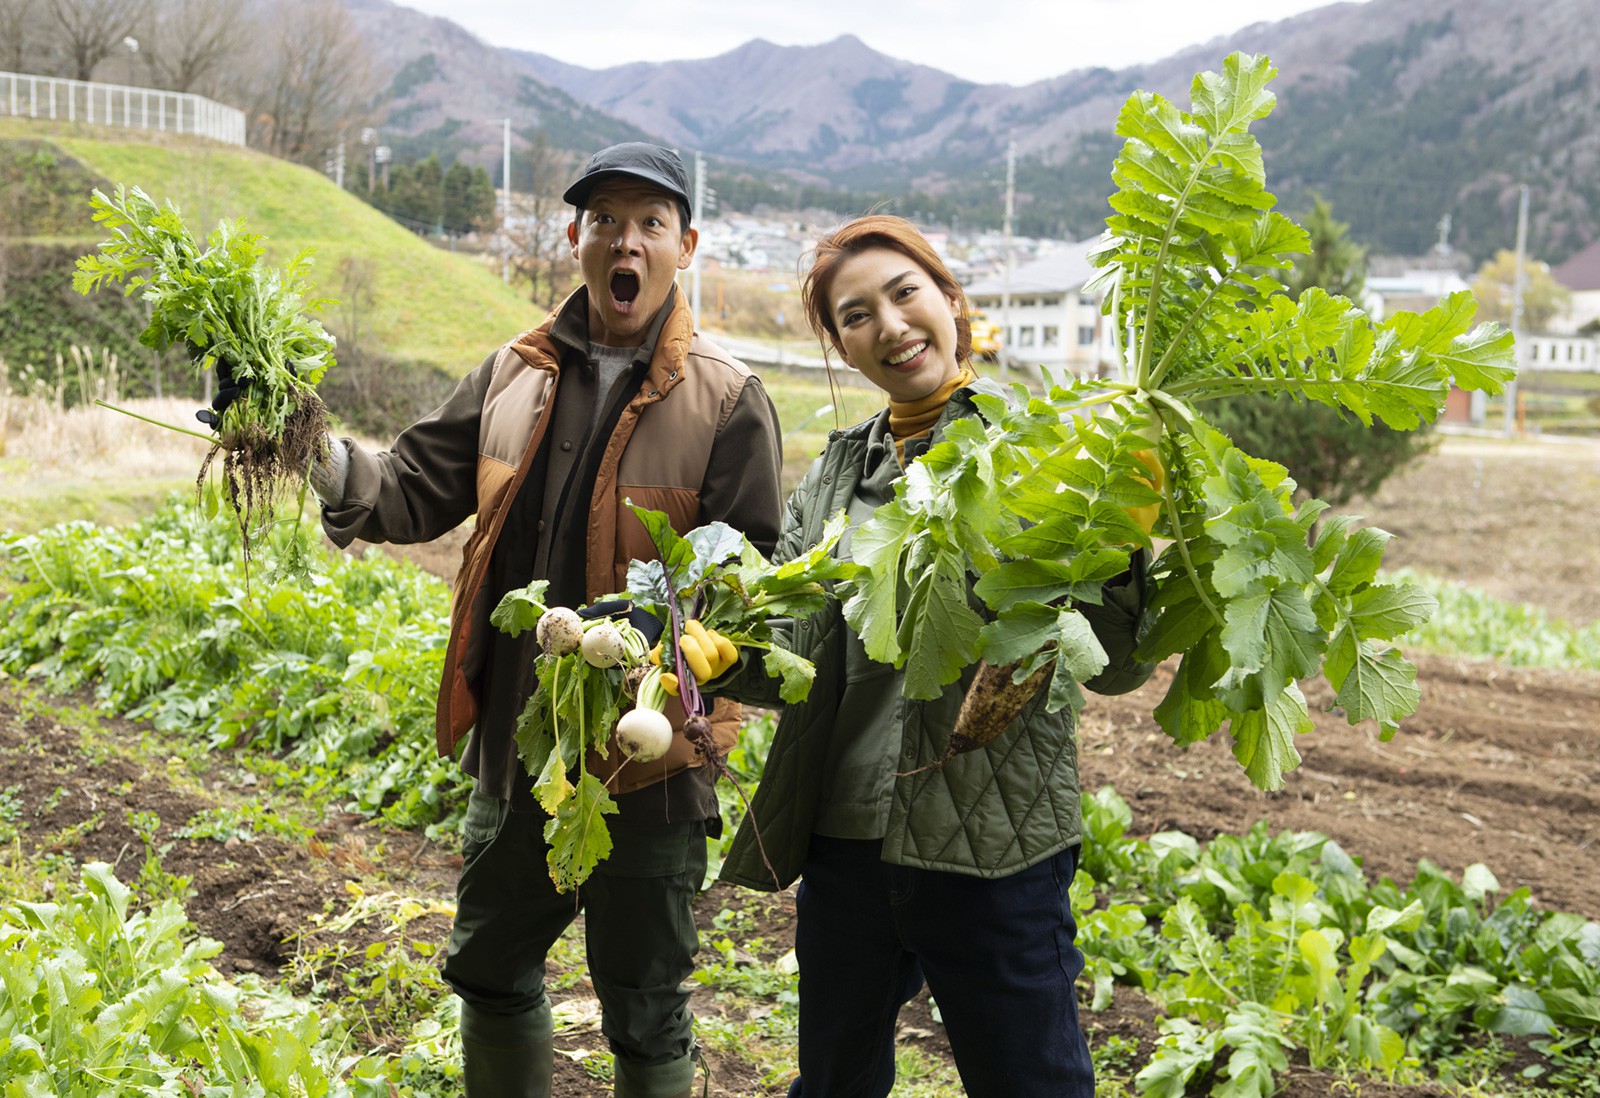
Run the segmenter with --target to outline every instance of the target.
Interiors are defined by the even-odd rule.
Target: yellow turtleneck
[[[904,445],[907,440],[929,433],[939,418],[951,395],[959,388],[976,380],[976,375],[966,363],[962,363],[956,376],[925,397],[909,402],[889,401],[889,426],[896,443],[898,458],[904,463]]]

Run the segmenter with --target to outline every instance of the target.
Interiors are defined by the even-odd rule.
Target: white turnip
[[[541,616],[536,627],[536,638],[541,649],[554,657],[564,656],[578,649],[584,636],[583,623],[575,611],[565,607],[552,607]]]
[[[624,661],[627,652],[623,638],[617,628],[608,622],[600,622],[587,629],[583,634],[581,643],[583,658],[592,666],[599,668],[616,667]]]
[[[671,745],[673,733],[670,721],[663,712],[648,708],[635,708],[622,716],[616,725],[615,736],[618,746],[627,757],[636,762],[650,762],[661,758]]]

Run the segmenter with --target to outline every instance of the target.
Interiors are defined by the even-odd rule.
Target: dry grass
[[[97,361],[91,353],[75,347],[67,358],[58,356],[56,377],[15,377],[0,359],[0,451],[10,475],[48,480],[64,475],[76,480],[113,480],[167,478],[194,473],[206,448],[204,441],[122,415],[92,403],[101,399],[153,420],[185,426],[193,421],[195,408],[193,400],[151,399],[120,401],[120,377],[116,355],[102,355]]]
[[[34,529],[64,520],[85,518],[116,524],[141,518],[174,492],[190,492],[207,447],[202,439],[170,431],[95,405],[96,399],[118,404],[150,419],[181,426],[194,423],[195,402],[181,399],[121,401],[116,356],[96,357],[76,348],[43,376],[13,373],[0,359],[0,531]]]

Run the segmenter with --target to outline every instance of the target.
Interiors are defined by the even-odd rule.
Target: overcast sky
[[[890,57],[927,65],[979,83],[1025,84],[1087,66],[1118,68],[1153,61],[1255,23],[1275,21],[1327,4],[1328,0],[922,0],[918,4],[841,0],[605,0],[599,4],[529,3],[525,0],[399,0],[403,5],[453,20],[492,45],[536,51],[585,68],[606,68],[638,60],[663,61],[716,56],[758,36],[781,45],[819,44],[849,32]]]

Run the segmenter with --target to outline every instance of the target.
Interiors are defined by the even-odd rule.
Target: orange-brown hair
[[[843,263],[861,252],[878,247],[890,249],[906,256],[924,270],[946,296],[958,302],[956,321],[956,360],[966,363],[971,356],[971,329],[967,302],[962,289],[929,242],[910,222],[897,216],[873,214],[855,219],[819,239],[812,250],[813,263],[802,279],[801,292],[802,305],[810,325],[822,344],[825,356],[830,345],[839,352],[839,334],[828,299],[833,281]]]

